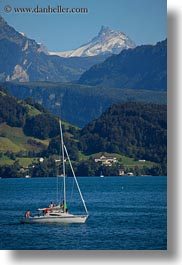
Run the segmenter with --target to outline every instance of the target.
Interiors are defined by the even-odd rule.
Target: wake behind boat
[[[62,128],[61,121],[62,120],[59,121],[60,127],[61,145],[62,157],[63,175],[62,173],[63,181],[63,194],[64,200],[56,205],[51,204],[49,207],[42,208],[38,208],[39,214],[31,217],[30,212],[29,209],[25,214],[24,218],[22,219],[22,223],[30,223],[28,224],[35,223],[85,223],[88,217],[88,211],[84,200],[77,180],[72,165],[66,146],[64,145]],[[67,158],[77,187],[80,196],[85,210],[85,214],[72,214],[68,212],[67,204],[66,191],[66,185],[65,154]]]

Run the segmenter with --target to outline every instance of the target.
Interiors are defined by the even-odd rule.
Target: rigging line
[[[63,200],[62,195],[64,191],[63,184],[64,186],[63,180],[62,183],[60,191],[60,201],[62,201]]]
[[[66,205],[66,188],[65,173],[65,162],[64,151],[64,147],[63,136],[62,127],[61,120],[59,120],[60,129],[61,139],[61,143],[62,157],[63,172],[64,184],[64,205]]]
[[[56,164],[57,161],[55,159],[56,173],[56,199],[55,197],[56,201],[55,199],[56,204],[58,201],[58,189],[59,188],[58,184],[59,186],[58,182],[59,168]]]
[[[63,185],[62,183],[62,187],[60,191],[60,183],[59,176],[61,176],[61,143],[60,146],[58,157],[59,158],[57,162],[57,174],[56,189],[56,203],[57,201],[58,205],[61,200],[61,193],[63,189]]]
[[[82,202],[84,206],[85,210],[88,216],[88,211],[84,200],[82,194],[77,180],[74,172],[70,158],[68,154],[66,146],[64,144],[64,148],[69,162],[73,175],[74,178],[79,192],[80,196],[82,200]]]
[[[70,203],[71,205],[73,195],[74,187],[74,178],[73,180],[72,187],[70,197]]]
[[[59,157],[57,171],[57,203],[61,203],[59,202],[63,201],[63,196],[62,196],[64,192],[63,186],[64,184],[62,180],[62,176],[63,176],[62,172],[61,163],[62,160],[61,155],[61,145],[60,143]]]

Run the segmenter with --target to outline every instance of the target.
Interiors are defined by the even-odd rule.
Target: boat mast
[[[64,147],[63,136],[62,127],[61,120],[59,120],[60,129],[61,141],[62,158],[63,171],[63,175],[64,191],[64,211],[66,207],[66,188],[65,173],[65,162],[64,151]]]

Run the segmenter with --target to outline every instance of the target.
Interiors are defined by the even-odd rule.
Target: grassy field
[[[11,159],[4,155],[0,157],[0,166],[8,165],[12,165],[15,161]]]
[[[22,150],[22,148],[9,139],[8,138],[0,137],[0,152],[3,152],[8,151],[17,153],[18,152]]]
[[[16,161],[5,154],[8,151],[15,154],[21,152],[28,153],[28,151],[34,151],[38,152],[42,150],[48,146],[50,139],[42,140],[27,136],[23,132],[22,128],[8,126],[5,122],[0,125],[0,154],[1,152],[0,161],[0,166],[13,164]],[[79,152],[79,160],[86,160],[90,159],[98,158],[103,155],[107,157],[108,156],[116,157],[119,163],[124,166],[125,169],[131,169],[136,167],[141,168],[146,167],[151,168],[156,164],[149,161],[138,161],[132,158],[117,154],[111,153],[102,152],[90,155],[85,155],[81,152]],[[27,167],[33,162],[34,158],[24,157],[16,157],[16,159],[22,167]],[[67,137],[72,138],[72,134],[67,132],[66,135]],[[68,127],[66,123],[63,124]]]
[[[17,158],[16,160],[10,159],[10,158],[6,156],[2,156],[0,159],[0,166],[8,165],[12,165],[16,162],[14,161],[18,161],[21,166],[25,168],[29,166],[31,164],[33,164],[31,163],[37,159],[33,158]]]
[[[30,116],[35,116],[41,114],[41,112],[37,109],[27,104],[24,105],[28,108],[28,112]]]
[[[155,164],[155,163],[148,161],[142,161],[136,160],[133,158],[128,157],[114,153],[112,153],[102,152],[86,156],[82,153],[80,151],[79,156],[79,158],[82,160],[86,160],[90,158],[98,158],[103,155],[103,156],[108,157],[106,156],[116,157],[119,163],[123,165],[124,167],[133,168],[137,166],[137,167],[141,168],[145,166],[146,167],[150,168],[154,166]]]
[[[22,128],[15,127],[11,127],[4,123],[0,125],[0,152],[5,152],[9,151],[15,153],[17,153],[21,151],[29,151],[33,150],[35,151],[39,151],[43,149],[43,146],[47,147],[49,143],[49,140],[42,140],[31,137],[26,136],[23,132]],[[34,140],[33,141],[31,144],[30,140]]]
[[[31,163],[37,159],[34,158],[20,158],[16,159],[18,160],[20,165],[25,168],[27,167],[31,164],[33,164]]]

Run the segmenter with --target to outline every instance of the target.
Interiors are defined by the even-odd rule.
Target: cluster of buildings
[[[116,157],[112,156],[107,156],[107,157],[103,155],[102,155],[99,157],[94,159],[95,163],[100,163],[105,166],[111,166],[116,163],[118,163],[118,161]],[[133,176],[134,175],[133,172],[131,172],[125,173],[123,169],[120,169],[119,172],[119,176],[125,176],[123,175],[127,176],[125,175],[129,176]]]
[[[102,165],[109,166],[113,166],[111,165],[118,162],[118,161],[116,157],[110,156],[105,157],[104,155],[100,156],[99,158],[95,158],[94,160],[97,164],[99,161]]]

